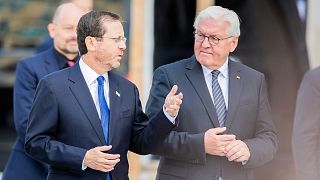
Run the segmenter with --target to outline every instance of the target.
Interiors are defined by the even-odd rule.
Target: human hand
[[[108,172],[113,170],[115,165],[119,162],[120,162],[120,155],[118,154],[109,154],[105,152],[108,151],[113,147],[110,145],[108,146],[99,146],[91,149],[86,152],[84,159],[84,165],[92,169],[104,172]]]
[[[243,141],[239,140],[236,140],[232,142],[227,146],[225,148],[226,157],[227,157],[229,161],[241,162],[248,161],[250,157],[250,152],[248,147]]]
[[[206,131],[204,136],[204,140],[205,152],[208,154],[220,156],[225,156],[225,147],[235,140],[235,135],[222,135],[220,134],[226,131],[226,127],[219,127],[217,128],[212,128]]]
[[[176,95],[178,88],[178,86],[176,85],[174,85],[171,90],[166,97],[164,105],[165,109],[165,110],[171,117],[175,117],[178,113],[180,108],[181,103],[182,104],[183,95],[180,91],[180,93]]]

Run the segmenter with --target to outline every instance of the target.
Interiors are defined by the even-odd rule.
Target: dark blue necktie
[[[101,123],[103,130],[104,135],[106,143],[107,144],[109,144],[109,138],[108,140],[109,134],[109,116],[110,112],[104,94],[104,78],[103,76],[99,76],[97,79],[98,83],[98,98],[99,102],[101,119]],[[107,173],[107,180],[111,180],[111,174],[109,173]]]

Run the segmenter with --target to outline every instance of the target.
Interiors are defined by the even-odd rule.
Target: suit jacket
[[[105,173],[88,168],[84,171],[81,170],[83,161],[86,151],[97,146],[101,146],[106,144],[100,120],[92,97],[82,74],[78,62],[75,66],[51,74],[41,80],[38,86],[30,114],[27,128],[25,148],[31,156],[50,165],[48,179],[52,180],[75,179],[106,179],[106,173]],[[162,141],[174,126],[166,117],[162,110],[149,122],[148,117],[142,111],[138,93],[136,86],[122,77],[110,71],[108,75],[109,79],[110,116],[109,129],[109,139],[112,149],[107,153],[120,154],[120,161],[111,173],[113,180],[119,180],[128,179],[128,167],[127,154],[128,150],[132,151],[139,154],[146,154],[156,147],[158,142]]]
[[[306,73],[301,84],[298,94],[297,99],[296,109],[294,121],[293,136],[292,143],[293,141],[293,153],[295,161],[296,167],[297,176],[298,180],[308,179],[309,180],[316,180],[320,178],[320,142],[319,138],[320,134],[320,113],[319,109],[320,105],[320,69],[319,67]]]
[[[14,121],[17,134],[17,138],[4,171],[3,180],[19,179],[22,177],[26,180],[36,180],[45,179],[47,175],[47,166],[33,159],[28,155],[26,153],[24,149],[25,132],[27,127],[27,123],[28,117],[33,99],[36,89],[37,85],[41,78],[50,73],[59,70],[59,66],[54,54],[54,49],[52,48],[44,52],[33,56],[32,56],[20,61],[17,65],[16,72],[16,78],[14,86]]]
[[[219,126],[217,115],[206,84],[201,66],[193,57],[176,62],[172,64],[162,66],[155,71],[153,82],[149,98],[147,104],[147,114],[153,117],[164,101],[165,95],[170,89],[171,85],[177,84],[179,89],[184,95],[183,103],[179,112],[179,124],[170,134],[159,148],[153,153],[161,155],[160,163],[158,168],[157,179],[173,180],[182,178],[187,179],[214,179],[220,176],[225,180],[240,180],[253,179],[252,168],[262,165],[271,160],[276,152],[278,142],[270,111],[265,82],[263,74],[239,63],[229,61],[229,91],[228,110],[225,125],[227,128],[227,134],[235,134],[236,138],[245,142],[249,147],[251,156],[246,165],[234,162],[229,162],[227,158],[209,155],[206,154],[204,148],[204,134],[206,130]]]

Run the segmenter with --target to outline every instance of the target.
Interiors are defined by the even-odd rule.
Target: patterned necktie
[[[109,116],[110,112],[104,94],[104,79],[106,79],[102,76],[100,76],[97,78],[98,86],[98,98],[100,109],[101,119],[101,123],[103,130],[104,135],[106,143],[107,144],[109,144],[109,138],[108,140],[109,134]],[[111,173],[107,173],[107,175],[106,180],[111,180]]]
[[[225,122],[226,114],[226,107],[224,99],[221,88],[218,82],[218,76],[220,73],[220,71],[216,70],[214,70],[210,73],[212,73],[212,92],[217,115],[220,126],[221,127],[223,127]]]

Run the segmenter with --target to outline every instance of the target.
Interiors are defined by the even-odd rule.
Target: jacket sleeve
[[[87,150],[65,144],[56,140],[57,129],[59,125],[59,111],[57,99],[48,79],[42,79],[38,85],[35,96],[30,113],[28,122],[27,127],[25,145],[26,152],[34,158],[40,161],[42,161],[52,166],[60,167],[70,169],[77,170],[81,170],[83,158]]]
[[[33,69],[24,61],[20,61],[17,66],[16,71],[16,77],[14,87],[14,120],[15,126],[18,136],[23,143],[25,139],[25,134],[27,126],[28,116],[29,115],[33,99],[36,89],[38,81],[37,77]]]
[[[175,126],[175,124],[171,123],[169,119],[165,115],[162,109],[158,110],[153,117],[149,119],[147,115],[142,111],[141,103],[139,97],[138,89],[134,86],[135,104],[135,109],[133,127],[133,132],[130,145],[130,150],[134,152],[142,155],[149,154],[167,137],[170,132]]]
[[[173,129],[168,136],[158,147],[154,149],[153,154],[159,155],[183,161],[188,161],[205,162],[204,139],[204,133],[193,134],[186,132],[180,132],[175,129]],[[159,67],[154,73],[153,81],[146,107],[146,112],[149,117],[154,117],[159,110],[162,109],[163,104],[167,94],[175,83],[176,82],[171,82],[164,67]],[[179,119],[179,113],[177,118],[179,121],[183,121],[183,119]],[[176,124],[179,126],[179,123]],[[179,86],[178,89],[179,92]]]

